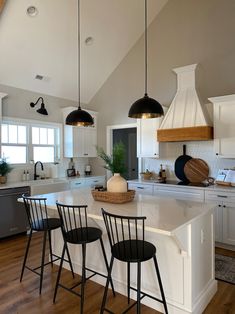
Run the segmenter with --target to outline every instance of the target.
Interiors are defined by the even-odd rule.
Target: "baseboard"
[[[208,283],[208,284],[204,290],[201,294],[194,306],[192,314],[199,314],[203,313],[203,312],[213,297],[217,291],[217,280],[213,279]]]
[[[215,245],[217,247],[233,251],[235,251],[235,246],[233,245],[231,245],[219,242],[216,242]]]
[[[185,308],[182,306],[170,301],[171,300],[166,300],[167,302],[168,310],[169,314],[201,314],[213,297],[217,290],[217,280],[211,280],[205,288],[201,294],[193,308],[193,310]],[[141,303],[163,313],[164,311],[162,304],[158,302],[146,297],[146,298],[142,299]],[[115,291],[123,295],[126,295],[127,288],[125,283],[119,281],[113,277],[114,287],[115,285]],[[106,281],[106,279],[100,276],[94,276],[91,280],[104,286]],[[75,273],[81,274],[81,267],[78,263],[73,263]],[[136,298],[136,293],[132,290],[130,297],[135,300]],[[64,262],[63,267],[70,270],[69,264],[66,262]],[[151,294],[148,290],[146,292]],[[156,296],[160,298],[159,294]]]

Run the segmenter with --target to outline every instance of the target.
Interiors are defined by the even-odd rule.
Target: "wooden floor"
[[[39,297],[39,277],[26,269],[22,283],[19,282],[19,276],[20,272],[27,239],[26,235],[21,235],[0,241],[0,314],[21,314],[57,313],[55,314],[66,313],[79,313],[79,297],[75,296],[61,288],[58,291],[56,305],[52,301],[54,288],[57,272],[57,265],[52,268],[49,264],[45,269],[45,273],[42,293]],[[231,285],[223,282],[218,282],[218,291],[204,313],[207,314],[235,314],[235,285]],[[86,286],[85,313],[89,314],[98,313],[100,307],[103,294],[103,287],[89,280]],[[37,266],[40,259],[41,245],[41,234],[34,234],[29,259],[31,265]],[[116,313],[121,313],[125,308],[127,304],[126,298],[121,295],[117,295],[114,299],[110,292],[108,304],[108,307]],[[65,270],[62,275],[63,283],[71,285],[74,281],[70,272]],[[148,314],[156,313],[158,312],[145,306],[142,306],[142,314]],[[232,255],[235,256],[235,252],[222,250],[222,254]],[[135,313],[135,308],[129,312],[130,313]]]

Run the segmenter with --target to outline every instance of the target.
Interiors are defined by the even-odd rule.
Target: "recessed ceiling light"
[[[94,38],[90,36],[85,39],[85,44],[88,45],[92,45],[94,41]]]
[[[28,16],[34,17],[35,16],[38,14],[38,9],[34,6],[30,6],[26,9],[28,10],[26,11]]]

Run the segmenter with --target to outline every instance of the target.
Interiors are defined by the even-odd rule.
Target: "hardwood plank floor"
[[[39,296],[39,277],[26,269],[22,283],[18,282],[27,240],[27,235],[19,235],[8,239],[0,240],[0,314],[39,314],[43,313],[58,314],[67,314],[79,313],[79,308],[80,298],[75,296],[61,288],[58,291],[56,305],[52,301],[55,282],[57,274],[57,266],[51,267],[49,264],[45,269],[45,273],[43,283],[43,287],[41,296]],[[235,314],[235,285],[219,282],[218,285],[218,291],[203,314]],[[86,286],[85,309],[85,314],[98,314],[102,299],[103,293],[103,287],[89,280]],[[31,248],[29,256],[30,265],[37,266],[40,260],[42,239],[39,233],[33,235]],[[120,313],[127,307],[127,299],[123,296],[119,294],[114,298],[110,292],[108,302],[108,307],[116,313]],[[71,285],[74,281],[69,271],[64,270],[62,274],[63,283]],[[158,312],[143,305],[142,306],[142,314],[150,314]],[[221,254],[234,255],[230,251],[220,250]],[[135,313],[135,308],[128,313]],[[79,278],[77,275],[75,283]]]

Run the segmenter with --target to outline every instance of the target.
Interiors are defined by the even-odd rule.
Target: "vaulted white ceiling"
[[[77,100],[78,90],[77,78],[78,74],[77,57],[78,42],[77,35],[77,0],[8,0],[0,17],[0,83],[28,90],[73,100]],[[125,56],[142,34],[144,30],[144,0],[81,0],[81,99],[82,103],[88,103]],[[164,6],[168,0],[148,0],[148,24],[152,21]],[[33,17],[27,16],[26,11],[31,4],[38,8],[38,14]],[[94,40],[92,45],[85,45],[85,39],[91,35]],[[35,79],[36,73],[46,77],[41,81]]]

